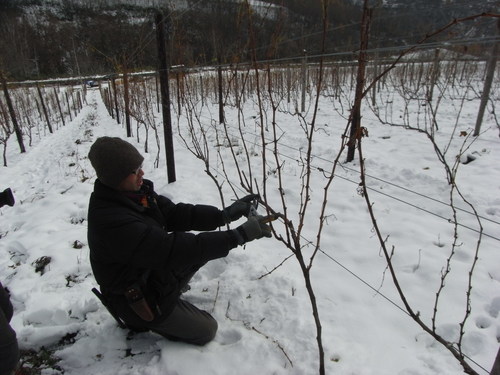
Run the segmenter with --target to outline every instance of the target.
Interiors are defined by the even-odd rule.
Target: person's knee
[[[214,318],[213,321],[208,330],[208,335],[206,336],[210,339],[206,342],[212,341],[215,337],[218,329],[218,324],[216,320]]]
[[[202,346],[207,344],[212,341],[215,337],[218,329],[218,324],[216,320],[212,318],[212,319],[207,322],[203,335],[200,335],[200,337],[193,341],[193,345],[194,344]]]
[[[205,345],[215,338],[218,328],[218,324],[214,317],[207,312],[199,309],[195,306],[183,300],[179,300],[173,312],[163,321],[158,324],[154,323],[148,326],[149,329],[173,341],[180,341],[196,345]]]
[[[209,313],[205,313],[203,317],[202,322],[199,322],[196,333],[192,334],[191,338],[185,341],[193,344],[201,346],[205,345],[212,341],[215,337],[218,329],[218,324],[216,320]]]

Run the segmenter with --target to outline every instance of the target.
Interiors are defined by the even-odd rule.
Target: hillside
[[[240,1],[136,0],[47,0],[8,0],[0,3],[0,50],[4,51],[0,57],[0,64],[12,79],[18,80],[80,75],[106,74],[125,68],[129,70],[151,69],[156,66],[156,54],[154,16],[160,9],[169,21],[170,59],[173,65],[181,64],[186,66],[224,64],[249,61],[253,52],[258,60],[293,59],[302,56],[305,49],[310,57],[322,52],[322,9],[320,0],[258,1],[244,2]],[[411,2],[410,6],[400,0],[388,0],[375,8],[372,22],[370,46],[383,52],[385,48],[396,50],[419,40],[425,35],[457,18],[495,10],[495,2],[491,0],[476,2],[461,0],[422,0]],[[328,5],[328,29],[325,42],[325,53],[350,58],[358,46],[361,5],[360,1],[333,0]],[[458,25],[448,32],[433,39],[439,41],[458,40],[455,48],[481,56],[488,47],[483,38],[495,34],[495,25],[492,19],[480,19]]]

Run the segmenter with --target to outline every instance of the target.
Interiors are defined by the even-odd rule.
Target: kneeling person
[[[212,206],[198,204],[176,203],[156,193],[152,182],[143,178],[144,173],[141,167],[144,159],[133,145],[117,137],[100,137],[92,145],[88,156],[97,174],[93,192],[90,197],[88,216],[88,241],[90,249],[90,260],[94,275],[108,306],[129,328],[139,331],[151,330],[171,339],[199,345],[203,345],[215,338],[217,323],[211,315],[179,297],[193,274],[208,261],[227,256],[230,250],[249,241],[271,236],[270,228],[262,222],[262,217],[252,216],[243,224],[232,230],[212,231],[250,213],[251,201],[257,197],[250,195],[221,210]],[[196,235],[189,231],[200,231]]]

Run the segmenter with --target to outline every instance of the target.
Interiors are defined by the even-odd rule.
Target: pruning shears
[[[250,210],[248,216],[249,217],[255,217],[260,216],[257,211],[259,203],[258,199],[256,198],[252,200]],[[259,220],[262,223],[268,223],[274,221],[279,218],[279,214],[270,214],[270,215],[263,217]]]

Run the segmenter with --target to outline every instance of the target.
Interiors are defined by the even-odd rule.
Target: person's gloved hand
[[[250,194],[236,201],[229,206],[223,209],[224,220],[226,224],[231,222],[237,220],[243,216],[248,216],[252,205],[252,201],[259,198],[259,195],[254,194]]]
[[[264,237],[272,237],[271,227],[262,221],[266,218],[265,217],[258,215],[249,217],[247,221],[235,229],[233,230],[238,240],[239,246],[247,242]]]

